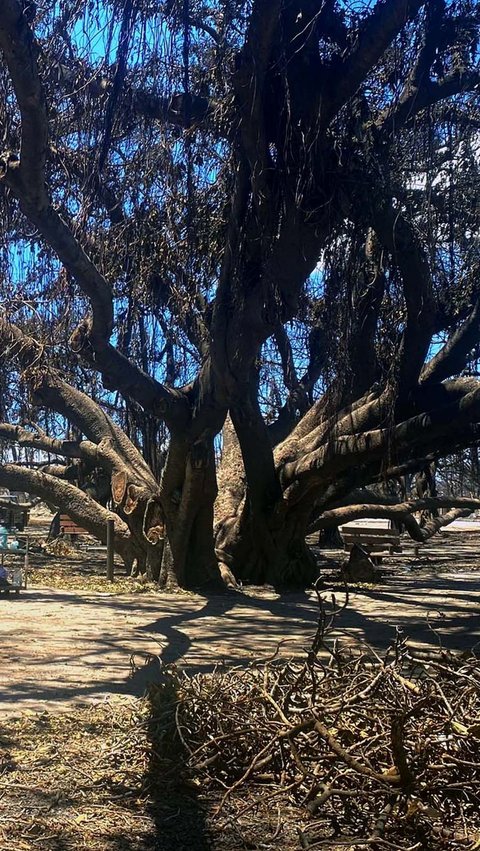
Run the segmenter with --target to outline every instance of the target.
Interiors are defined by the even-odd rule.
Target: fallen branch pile
[[[369,648],[327,643],[328,624],[323,610],[312,649],[304,662],[274,659],[243,669],[218,670],[206,675],[175,674],[177,692],[176,729],[188,757],[187,765],[203,795],[218,795],[217,818],[244,836],[247,848],[262,828],[264,848],[283,847],[280,836],[296,835],[295,847],[307,849],[367,846],[389,849],[480,848],[480,661],[475,657],[464,658],[439,651],[437,658],[425,662],[413,657],[401,636],[382,660]]]

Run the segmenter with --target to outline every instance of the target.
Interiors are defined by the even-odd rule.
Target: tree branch
[[[197,95],[188,94],[177,94],[167,97],[162,97],[145,90],[130,90],[126,95],[125,99],[131,112],[149,119],[171,124],[178,127],[187,128],[186,116],[189,116],[190,124],[198,124],[213,116],[219,104],[208,98]]]
[[[404,397],[416,383],[428,352],[433,330],[434,312],[434,303],[430,269],[428,259],[413,226],[390,202],[381,203],[372,211],[374,228],[380,240],[390,253],[400,272],[402,281],[407,313],[407,320],[403,336],[399,377],[399,398]]]
[[[122,521],[119,516],[106,509],[78,488],[70,483],[43,472],[21,467],[11,464],[0,466],[0,485],[5,486],[13,490],[17,490],[36,494],[43,500],[54,503],[60,510],[67,512],[72,519],[104,543],[106,542],[106,521],[113,518],[115,526],[115,541],[117,552],[124,554],[131,549],[130,534],[127,524]]]
[[[90,441],[78,441],[62,440],[50,437],[30,431],[19,425],[13,425],[5,423],[0,423],[0,440],[10,443],[17,443],[21,446],[27,447],[68,458],[74,458],[91,461],[104,467],[105,460],[98,446]],[[112,468],[111,458],[108,458],[108,467]]]
[[[420,384],[425,385],[439,382],[451,376],[459,373],[465,368],[468,355],[480,340],[480,298],[475,303],[471,312],[465,321],[449,338],[445,344],[432,359],[425,364],[420,375]]]
[[[298,418],[298,414],[305,415],[309,405],[310,395],[324,368],[327,354],[325,329],[319,324],[311,330],[309,337],[309,363],[305,373],[298,382],[297,386],[293,386],[287,399],[280,411],[276,420],[268,426],[271,443],[275,446],[288,437]]]
[[[263,223],[261,227],[262,237],[268,239],[271,225],[271,181],[269,177],[269,162],[268,139],[265,122],[265,97],[266,81],[279,24],[282,3],[278,0],[256,0],[252,9],[246,41],[241,53],[241,59],[237,72],[234,77],[234,86],[242,118],[240,128],[242,147],[249,165],[253,199]]]
[[[364,393],[374,384],[378,377],[378,365],[375,341],[381,304],[385,289],[384,253],[373,230],[369,227],[360,260],[360,268],[354,265],[353,279],[349,284],[349,295],[350,307],[345,337],[346,361],[343,366],[342,380],[344,384],[343,402],[346,403]],[[353,250],[358,250],[356,246]]]
[[[320,484],[328,504],[328,490],[330,483],[338,482],[347,471],[358,470],[360,482],[373,481],[381,473],[388,477],[403,464],[417,463],[421,455],[430,453],[433,441],[436,448],[453,451],[453,446],[466,446],[479,439],[480,401],[480,384],[458,400],[412,417],[393,428],[378,428],[360,433],[343,436],[327,435],[325,443],[310,452],[301,452],[296,460],[289,460],[282,469],[282,479],[285,485],[284,499],[293,505],[305,499],[311,499],[311,494]],[[355,475],[350,475],[350,488],[356,484]]]
[[[419,112],[445,99],[464,92],[474,91],[480,86],[480,72],[466,70],[453,73],[435,82],[431,80],[424,81],[420,88],[412,88],[409,93],[399,100],[398,104],[390,107],[382,113],[375,121],[375,125],[381,129],[383,133],[389,134],[400,129],[414,119]]]
[[[22,4],[16,0],[4,0],[1,5],[0,14],[0,46],[10,73],[21,116],[21,130],[20,163],[21,179],[28,192],[33,204],[39,209],[45,208],[49,203],[45,185],[44,171],[46,159],[48,135],[47,109],[44,90],[38,72],[36,59],[38,50],[32,33],[25,16]]]
[[[393,520],[404,523],[411,537],[419,541],[425,540],[457,516],[465,516],[474,511],[480,509],[480,499],[470,498],[429,497],[421,499],[409,500],[395,505],[363,504],[347,506],[323,512],[319,517],[308,529],[309,534],[319,530],[345,524],[354,520],[367,519],[384,519]],[[422,528],[412,515],[423,510],[431,510],[441,508],[455,509],[455,517],[449,512],[430,521]]]
[[[361,25],[354,45],[345,57],[334,62],[326,75],[324,86],[326,105],[326,117],[329,121],[355,93],[370,71],[396,36],[407,22],[413,19],[425,1],[423,0],[380,0],[375,6],[371,14]]]
[[[298,386],[299,382],[295,366],[291,344],[287,333],[283,325],[279,324],[275,331],[274,337],[280,356],[282,365],[283,375],[285,386],[290,392],[294,391]]]

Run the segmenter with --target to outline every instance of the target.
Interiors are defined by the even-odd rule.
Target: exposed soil
[[[153,738],[147,702],[137,700],[151,683],[161,682],[163,665],[178,664],[194,672],[211,672],[220,661],[244,667],[248,661],[279,654],[299,656],[311,645],[320,610],[314,593],[277,595],[272,590],[255,588],[208,598],[192,594],[164,595],[139,581],[118,577],[112,586],[103,577],[104,553],[83,549],[46,562],[32,553],[31,585],[17,597],[0,597],[0,639],[2,643],[3,675],[0,685],[0,792],[3,806],[0,818],[0,851],[68,851],[86,846],[94,851],[199,851],[253,848],[299,849],[298,814],[274,807],[265,837],[261,820],[253,818],[248,843],[235,821],[221,825],[212,817],[218,798],[195,786],[161,786],[173,769],[156,765],[153,776],[151,760],[165,751],[165,744]],[[462,531],[436,538],[415,558],[412,544],[405,544],[402,554],[383,561],[380,584],[352,586],[348,606],[335,623],[335,634],[366,642],[383,652],[402,628],[419,658],[431,655],[440,645],[453,650],[468,650],[480,642],[480,535]],[[324,589],[332,588],[339,604],[346,597],[339,570],[345,555],[337,551],[319,552]],[[181,762],[173,763],[174,779],[182,770]],[[329,607],[331,593],[321,592]],[[277,825],[285,822],[276,840]],[[162,737],[163,721],[156,732]]]
[[[278,595],[271,591],[257,588],[208,598],[191,594],[165,595],[135,584],[136,593],[116,593],[132,587],[129,579],[110,586],[100,574],[102,559],[78,566],[65,562],[46,565],[32,556],[34,583],[18,597],[0,598],[0,638],[5,669],[0,686],[0,713],[14,716],[26,710],[50,711],[79,705],[113,695],[142,696],[149,681],[159,681],[163,664],[183,664],[194,670],[209,670],[222,659],[231,664],[244,664],[248,659],[270,656],[279,645],[283,654],[293,654],[309,644],[318,618],[318,605],[314,593]],[[360,585],[351,589],[349,604],[336,627],[383,650],[392,642],[397,627],[403,629],[420,655],[441,643],[450,649],[465,650],[480,642],[480,534],[454,533],[435,538],[415,560],[412,545],[405,545],[403,555],[386,559],[382,566],[382,582],[377,585]],[[321,552],[325,587],[334,587],[339,602],[344,594],[337,568],[344,555],[338,551]],[[78,587],[73,590],[60,590],[58,584],[71,588],[73,567]],[[47,580],[58,587],[48,587]]]

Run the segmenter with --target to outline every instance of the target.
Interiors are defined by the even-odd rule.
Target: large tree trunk
[[[219,492],[215,507],[215,545],[218,559],[230,568],[238,581],[257,584],[271,584],[278,588],[311,585],[317,572],[315,560],[305,542],[306,530],[311,512],[288,516],[282,493],[280,479],[274,463],[271,447],[262,447],[267,462],[263,471],[261,463],[262,446],[258,440],[262,426],[259,420],[256,430],[249,431],[244,419],[236,420],[235,429],[231,418],[227,418],[223,432],[223,454],[218,472]],[[251,468],[244,462],[251,454]],[[271,468],[267,467],[269,455],[271,460]],[[237,432],[243,443],[243,453]],[[250,468],[252,473],[250,478],[246,472]]]
[[[351,16],[339,3],[265,1],[226,5],[223,21],[214,53],[190,37],[191,19],[171,52],[165,98],[150,90],[150,61],[135,63],[146,88],[131,88],[128,37],[120,37],[118,62],[106,63],[107,91],[94,102],[97,57],[85,55],[56,64],[56,39],[37,45],[34,32],[49,26],[31,3],[5,0],[0,5],[0,47],[5,67],[5,140],[17,149],[0,156],[0,180],[7,203],[15,200],[29,227],[13,217],[7,228],[20,247],[26,238],[48,250],[50,272],[78,288],[89,305],[73,333],[68,322],[51,335],[49,311],[40,309],[39,343],[0,319],[0,353],[32,387],[37,402],[73,423],[80,436],[76,441],[54,440],[0,424],[4,437],[55,455],[49,472],[1,468],[4,481],[28,481],[28,490],[44,495],[101,538],[104,534],[105,508],[63,477],[59,457],[100,470],[110,480],[116,520],[116,547],[163,586],[196,587],[219,579],[218,562],[228,565],[239,580],[283,585],[311,583],[317,571],[304,539],[312,523],[336,525],[353,489],[424,468],[441,456],[479,441],[480,390],[476,382],[439,382],[463,370],[480,333],[480,300],[475,289],[472,313],[431,362],[425,363],[433,336],[451,326],[437,316],[439,250],[432,244],[445,230],[459,230],[453,200],[443,199],[424,235],[417,225],[430,206],[433,177],[442,175],[443,149],[410,136],[411,121],[419,117],[420,132],[432,132],[420,113],[447,97],[475,91],[479,78],[465,58],[473,24],[437,2],[381,0]],[[298,378],[285,324],[298,316],[307,282],[321,258],[338,257],[344,246],[364,244],[346,288],[346,321],[328,328],[302,379]],[[172,440],[162,473],[145,430],[150,466],[120,428],[90,398],[71,387],[46,362],[59,363],[67,326],[72,352],[102,377],[104,386],[140,406],[150,420],[169,430]],[[148,325],[159,322],[172,361],[171,320],[198,353],[196,378],[180,388],[168,366],[160,383],[158,354],[146,355]],[[267,428],[259,401],[258,377],[263,345],[274,336],[277,342],[289,397],[275,429]],[[171,138],[170,133],[135,161],[119,167],[119,148],[134,144],[142,114],[151,130],[158,119],[184,129],[184,159],[174,156],[163,186],[157,182]],[[151,318],[139,321],[141,358],[122,348],[121,316],[126,293]],[[392,100],[388,91],[392,45],[415,30]],[[326,397],[310,407],[320,363],[331,366],[330,332],[347,350],[323,375]],[[99,152],[78,144],[78,124],[82,117],[91,121],[92,140],[100,140]],[[427,198],[417,204],[411,196],[411,175],[426,171]],[[213,443],[229,411],[231,419],[224,432],[224,455],[217,479]],[[126,4],[124,23],[145,7],[180,4]],[[212,99],[194,91],[205,73],[213,88]],[[327,275],[322,302],[342,296]],[[132,248],[110,262],[109,251],[132,238]],[[218,176],[218,195],[205,187],[208,172]],[[384,349],[386,325],[393,323],[392,352]],[[64,170],[79,162],[63,193]],[[435,68],[443,63],[456,69],[444,79]],[[458,142],[449,142],[451,163],[458,162]],[[204,130],[212,143],[203,169]],[[413,143],[411,167],[399,154]],[[140,200],[133,202],[133,185],[143,186]],[[60,95],[60,108],[51,109],[52,93]],[[189,65],[189,45],[195,48],[195,62]],[[465,152],[474,136],[465,136]]]
[[[162,573],[162,581],[167,587],[177,584],[183,587],[196,587],[220,584],[220,574],[214,548],[213,535],[213,507],[217,492],[213,439],[201,441],[189,446],[185,440],[173,436],[161,482],[161,498],[166,518],[166,531],[169,543],[166,560]]]
[[[273,447],[270,432],[262,417],[253,391],[243,395],[244,405],[233,403],[223,429],[223,457],[216,470],[213,440],[226,413],[209,367],[191,395],[192,417],[172,425],[169,453],[159,482],[135,446],[91,398],[67,384],[55,370],[38,368],[38,348],[29,349],[29,338],[17,338],[9,325],[2,333],[21,350],[25,378],[31,382],[37,404],[56,410],[72,423],[82,437],[77,440],[58,440],[20,426],[0,424],[0,439],[40,450],[78,465],[88,465],[109,477],[115,513],[116,548],[129,566],[133,563],[164,587],[218,587],[223,563],[240,582],[269,583],[279,588],[309,584],[316,578],[317,566],[305,542],[307,531],[337,525],[355,516],[383,516],[402,521],[412,536],[422,540],[443,525],[440,517],[420,531],[413,512],[448,507],[462,513],[478,506],[478,500],[443,500],[430,496],[396,506],[380,487],[363,505],[360,488],[426,468],[432,461],[432,447],[438,456],[477,439],[480,416],[480,386],[475,379],[457,379],[412,392],[408,402],[398,401],[389,388],[369,393],[338,412],[325,397],[311,407],[284,441]],[[110,511],[68,479],[65,466],[53,461],[46,470],[23,469],[17,465],[2,466],[0,484],[35,493],[61,508],[103,541]],[[203,399],[199,387],[210,400],[210,407],[196,403]]]
[[[316,564],[305,543],[306,532],[330,527],[357,517],[385,517],[404,524],[413,539],[424,540],[448,522],[477,508],[480,504],[476,499],[460,500],[433,496],[396,504],[396,498],[377,489],[376,504],[360,504],[357,489],[372,483],[378,484],[407,472],[424,468],[431,459],[431,448],[441,454],[453,442],[471,439],[476,433],[474,422],[480,417],[480,390],[477,383],[465,378],[437,385],[436,393],[419,395],[410,402],[410,416],[406,418],[406,406],[397,406],[389,393],[367,395],[333,416],[328,414],[329,406],[320,402],[308,412],[288,438],[270,453],[274,466],[273,478],[259,472],[268,469],[268,448],[262,444],[258,427],[247,431],[244,421],[227,420],[224,430],[224,451],[218,475],[220,491],[216,506],[215,540],[217,557],[229,566],[239,580],[257,583],[267,582],[277,587],[310,584],[317,574]],[[420,511],[436,512],[441,506],[453,510],[431,522],[422,531],[413,514]],[[265,494],[274,494],[275,484],[280,492],[280,497],[266,500]],[[396,425],[383,428],[388,411],[391,419]],[[247,460],[250,451],[253,470],[251,475]]]

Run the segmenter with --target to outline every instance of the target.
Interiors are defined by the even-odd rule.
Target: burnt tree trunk
[[[182,93],[167,87],[169,98],[129,89],[128,61],[118,62],[105,107],[120,135],[105,132],[101,101],[87,100],[86,116],[98,112],[103,143],[99,160],[84,159],[79,147],[70,153],[82,162],[80,186],[88,172],[89,215],[72,220],[69,213],[85,200],[62,194],[64,149],[77,129],[76,110],[62,100],[57,126],[50,101],[54,74],[48,74],[50,44],[35,42],[35,4],[6,0],[0,5],[0,48],[5,66],[4,90],[9,92],[5,139],[19,149],[0,156],[0,180],[8,203],[15,201],[38,245],[44,244],[89,305],[70,338],[70,348],[102,381],[170,432],[170,447],[160,476],[121,430],[89,397],[69,385],[46,362],[49,345],[41,345],[2,319],[0,354],[20,367],[39,404],[64,416],[82,437],[67,442],[0,423],[4,439],[96,465],[109,477],[115,511],[115,545],[125,558],[162,585],[192,587],[219,581],[221,564],[240,580],[279,586],[311,583],[317,570],[304,538],[312,523],[337,523],[352,490],[425,468],[438,457],[479,441],[480,387],[473,379],[447,379],[462,372],[480,332],[480,298],[474,294],[472,311],[439,352],[427,363],[431,341],[438,328],[430,245],[417,226],[420,210],[404,201],[408,180],[398,190],[394,164],[397,134],[423,111],[449,95],[475,91],[479,78],[455,60],[456,73],[443,80],[435,69],[446,41],[465,38],[460,23],[437,4],[411,0],[381,0],[357,20],[336,3],[252,2],[240,7],[242,26],[205,76],[218,95],[197,98],[193,89],[205,55],[199,50],[197,71],[189,77],[189,15],[185,26]],[[352,225],[365,244],[360,265],[348,283],[345,376],[324,374],[325,398],[311,405],[320,363],[313,358],[304,377],[298,379],[284,326],[298,316],[308,277]],[[109,185],[117,172],[116,142],[132,147],[139,126],[135,112],[142,100],[151,131],[158,119],[185,133],[186,172],[171,189],[157,189],[147,216],[141,212],[132,253],[110,265],[103,243],[103,219],[117,220],[128,235],[133,181],[143,182],[139,170],[125,183],[113,205]],[[119,307],[128,288],[131,323],[134,297],[166,326],[172,319],[197,352],[199,367],[193,382],[173,389],[169,367],[163,384],[154,377],[157,363],[145,356],[147,323],[139,322],[142,359],[129,358],[118,344]],[[58,505],[101,539],[109,511],[59,475],[3,465],[0,481],[27,489]],[[289,399],[274,439],[259,404],[259,362],[264,344],[274,336],[280,352]],[[196,120],[214,134],[212,149],[228,148],[223,200],[202,203],[202,182],[194,186]],[[418,23],[421,34],[410,47],[394,100],[378,84],[388,68],[394,43]],[[396,328],[396,352],[381,357],[382,332],[391,320]],[[216,470],[213,441],[222,429],[227,415],[222,463]],[[381,311],[386,289],[399,289],[392,310]],[[154,174],[163,160],[153,159],[155,144],[142,160]],[[178,205],[183,194],[187,201],[169,229],[170,204]],[[162,253],[172,243],[184,245],[181,253]],[[147,252],[145,264],[136,259],[137,245]],[[179,271],[169,285],[168,262]],[[173,361],[171,334],[163,334]],[[421,505],[434,510],[436,496]],[[191,222],[196,201],[202,213]],[[145,225],[151,219],[152,249]],[[88,230],[90,218],[102,226]],[[207,233],[217,223],[220,236]]]

